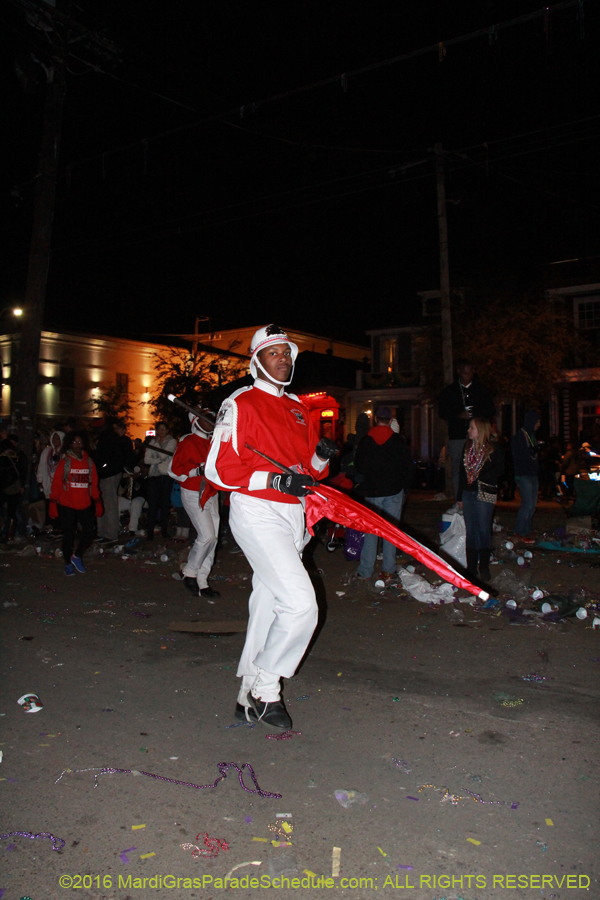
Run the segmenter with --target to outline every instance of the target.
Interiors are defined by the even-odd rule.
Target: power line
[[[168,231],[142,236],[136,241],[125,241],[128,245],[186,234],[201,229],[221,226],[318,203],[364,193],[384,187],[405,186],[433,176],[432,172],[406,177],[395,183],[387,180],[379,184],[363,184],[351,189],[328,193],[320,197],[299,199],[293,202],[222,219],[216,222],[204,222],[193,225],[182,225],[184,221],[202,216],[207,217],[218,213],[241,208],[250,204],[258,204],[281,199],[298,193],[317,190],[361,179],[366,179],[383,174],[394,175],[427,163],[429,159],[422,159],[401,166],[383,167],[306,186],[302,186],[273,194],[250,198],[240,202],[202,210],[172,219],[133,227],[128,230],[93,238],[92,244],[112,242],[143,232],[171,226]],[[445,151],[446,158],[462,159],[465,165],[453,165],[448,172],[457,173],[474,168],[486,170],[498,162],[590,139],[595,139],[597,135],[591,134],[546,147],[534,146],[516,153],[511,153],[480,161],[466,155],[465,150]],[[564,201],[578,203],[594,208],[598,207],[585,201],[580,201],[547,191],[509,175],[496,168],[497,174],[515,182],[555,197]],[[59,248],[54,252],[64,259],[75,258],[88,253],[62,255]],[[69,249],[88,246],[89,241],[83,241],[78,244],[69,243]],[[482,148],[487,144],[479,144],[475,148]]]
[[[386,68],[433,53],[440,55],[442,48],[446,52],[449,47],[455,46],[484,37],[496,37],[499,32],[530,22],[573,7],[580,9],[584,0],[563,0],[551,7],[545,7],[527,14],[459,36],[442,41],[320,80],[303,85],[208,116],[194,122],[178,126],[135,141],[117,146],[81,160],[69,163],[71,169],[84,164],[95,161],[138,147],[142,139],[149,144],[181,133],[185,131],[235,116],[243,119],[246,115],[255,113],[258,109],[285,99],[298,96],[325,87],[338,84],[346,90],[349,79],[370,73],[380,69]],[[10,0],[16,5],[36,6],[31,0]],[[102,67],[98,66],[96,71],[109,75]],[[177,103],[164,95],[160,95],[162,99]],[[187,109],[191,109],[184,104],[177,104]],[[45,16],[50,14],[44,10]],[[110,75],[118,80],[118,76]],[[52,10],[53,16],[57,12]]]
[[[182,228],[181,222],[247,206],[276,200],[302,192],[313,191],[355,180],[371,178],[386,173],[395,175],[427,163],[429,159],[421,159],[401,166],[383,167],[306,186],[301,186],[273,194],[249,198],[240,202],[202,210],[172,219],[136,226],[124,231],[93,238],[94,242],[113,241],[148,230],[172,225],[171,235],[184,234],[192,230],[210,227],[209,223],[202,223],[195,226]],[[457,173],[474,168],[485,170],[499,162],[595,138],[596,134],[589,134],[546,147],[535,146],[516,152],[480,160],[474,159],[466,153],[468,148],[445,152],[447,158],[462,159],[465,164],[452,166],[448,172]],[[330,193],[318,198],[300,199],[296,202],[244,214],[212,223],[213,227],[284,211],[294,208],[373,190],[393,184],[386,179],[383,183],[362,185],[352,190]],[[404,186],[420,180],[425,177],[432,177],[432,172],[400,180],[397,184]],[[569,198],[546,191],[558,199],[581,203],[594,208],[598,207],[585,201],[574,201]],[[134,243],[140,243],[146,240],[155,240],[162,235],[149,235]],[[87,245],[89,241],[83,241],[78,244],[69,244],[69,249]],[[498,169],[497,173],[519,183],[518,179],[505,174]],[[478,149],[490,146],[494,141],[474,146]],[[533,185],[522,182],[526,186],[536,189]],[[73,258],[70,254],[60,258]],[[585,121],[599,117],[588,117]],[[60,255],[60,247],[56,252]]]
[[[584,200],[580,200],[565,196],[538,186],[530,182],[525,181],[500,170],[495,164],[497,160],[493,160],[490,164],[500,176],[505,178],[513,182],[561,200],[594,209],[600,209],[600,205],[590,203]],[[464,159],[469,159],[472,164],[482,169],[487,169],[487,164],[476,161],[462,153],[456,155]]]
[[[295,201],[284,206],[279,206],[248,213],[211,223],[200,223],[186,227],[173,227],[171,231],[143,237],[136,241],[127,241],[127,245],[136,244],[187,234],[197,230],[212,227],[217,227],[266,215],[283,212],[293,209],[363,193],[385,187],[391,188],[411,184],[424,178],[433,178],[433,172],[428,173],[399,181],[386,181],[379,184],[366,185],[324,196]],[[130,229],[125,235],[136,233],[147,228],[158,228],[165,224],[175,225],[175,221],[172,220],[166,223],[162,222]],[[116,239],[124,235],[114,234],[104,237],[94,238],[89,242],[81,242],[81,245],[97,245],[99,241]],[[204,211],[194,214],[194,217],[221,211],[222,207],[217,209]],[[68,253],[59,258],[64,259],[71,259],[88,253],[74,254]],[[258,198],[247,202],[259,202],[265,198]],[[54,255],[61,253],[59,247]],[[79,246],[71,243],[69,247]],[[306,190],[302,188],[297,190]]]

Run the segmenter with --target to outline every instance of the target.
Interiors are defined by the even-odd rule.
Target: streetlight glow
[[[23,309],[21,308],[13,308],[12,312],[16,317],[20,317],[23,313]]]

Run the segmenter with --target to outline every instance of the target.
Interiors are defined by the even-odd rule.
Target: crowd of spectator
[[[155,527],[159,528],[163,537],[168,537],[169,517],[172,506],[181,507],[178,484],[165,472],[177,444],[164,423],[156,423],[156,439],[133,440],[128,436],[126,423],[118,419],[106,419],[90,429],[79,429],[76,419],[69,419],[53,430],[41,431],[35,435],[31,459],[20,449],[18,437],[6,424],[0,423],[0,543],[12,545],[24,541],[28,535],[45,534],[58,540],[61,536],[69,555],[65,559],[65,567],[69,566],[72,555],[77,560],[94,538],[99,545],[116,543],[118,539],[138,537],[153,540]],[[183,508],[178,513],[176,538],[185,539],[189,536],[190,522]],[[72,545],[76,531],[85,536],[74,552]],[[65,511],[80,508],[77,517]],[[168,453],[159,453],[152,445]]]
[[[33,533],[63,539],[66,567],[74,555],[76,562],[94,539],[99,545],[137,538],[153,541],[155,533],[185,542],[196,535],[181,496],[181,485],[171,476],[169,466],[178,445],[165,423],[157,423],[153,440],[130,439],[125,421],[107,419],[86,431],[78,429],[76,419],[69,419],[52,430],[36,433],[31,461],[26,457],[15,434],[0,422],[0,544],[17,544]],[[506,502],[514,499],[517,485],[522,502],[515,529],[517,534],[529,535],[537,501],[573,496],[576,476],[587,475],[600,459],[600,423],[594,432],[566,445],[556,436],[538,442],[539,414],[530,410],[512,441],[500,435],[494,444],[502,453],[505,468],[498,478],[497,497]],[[415,469],[390,408],[381,407],[373,427],[365,413],[357,418],[355,434],[350,434],[338,462],[339,477],[370,504],[397,522]],[[490,403],[488,394],[467,364],[460,367],[454,390],[461,402],[448,390],[440,405],[440,414],[449,419],[455,418],[451,440],[458,444],[458,429],[467,429],[471,420],[458,409],[463,402],[468,415]],[[368,577],[373,570],[377,545],[368,536],[359,577]],[[85,482],[85,514],[65,513],[77,492]],[[67,499],[64,458],[71,483],[79,485]],[[383,573],[389,578],[392,558],[391,551],[387,554]],[[72,473],[82,472],[82,459],[87,469],[82,481],[73,481]],[[169,529],[172,509],[176,514],[175,531]],[[73,548],[77,530],[80,534],[78,546]],[[459,477],[453,472],[452,487]],[[457,461],[463,457],[453,448]],[[385,508],[395,502],[399,509]]]

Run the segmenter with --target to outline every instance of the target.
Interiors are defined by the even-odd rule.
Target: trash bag
[[[454,593],[456,589],[450,583],[443,583],[440,585],[431,585],[426,579],[419,575],[407,571],[406,569],[400,568],[398,573],[403,588],[415,599],[421,602],[438,604],[443,603],[452,603],[454,599]]]
[[[466,528],[463,515],[457,512],[452,516],[452,520],[448,528],[441,534],[440,539],[444,552],[458,562],[461,566],[466,567]]]

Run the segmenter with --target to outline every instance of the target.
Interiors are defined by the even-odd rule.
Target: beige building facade
[[[132,437],[144,437],[153,424],[149,402],[154,391],[156,354],[178,353],[183,344],[183,352],[197,344],[209,355],[214,350],[215,370],[214,374],[215,386],[219,383],[219,371],[225,372],[221,363],[230,351],[236,357],[249,356],[250,341],[258,326],[194,335],[165,335],[165,344],[107,336],[78,333],[43,331],[41,340],[37,415],[39,428],[53,428],[71,416],[81,420],[92,420],[100,415],[94,411],[93,400],[110,386],[118,386],[129,397],[132,419],[129,432]],[[326,337],[286,329],[291,339],[298,344],[300,353],[307,350],[315,353],[362,361],[369,356],[369,350],[363,346],[333,340]],[[0,415],[5,421],[12,415],[11,386],[14,376],[13,368],[18,355],[19,333],[0,335],[1,388]],[[166,342],[172,337],[180,346],[176,349]]]
[[[129,395],[133,420],[129,433],[134,437],[143,437],[153,423],[148,403],[154,381],[155,353],[170,350],[166,345],[149,344],[139,341],[84,334],[47,332],[43,331],[41,340],[37,413],[39,422],[51,427],[72,416],[82,419],[93,419],[96,415],[92,401],[111,385],[118,385]],[[0,335],[0,356],[2,368],[1,401],[1,415],[5,419],[11,416],[11,375],[18,351],[19,335]]]

